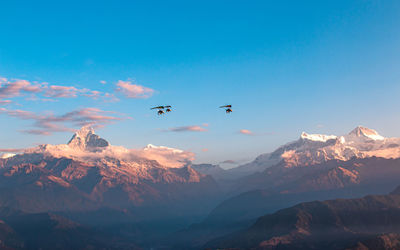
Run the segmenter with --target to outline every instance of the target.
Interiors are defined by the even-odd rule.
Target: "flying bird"
[[[226,113],[230,113],[233,112],[231,108],[232,108],[232,105],[223,105],[225,106],[220,106],[220,108],[225,108]]]

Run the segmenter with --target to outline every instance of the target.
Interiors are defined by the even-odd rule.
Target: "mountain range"
[[[317,200],[341,198],[352,198],[370,194],[387,193],[399,184],[400,176],[400,160],[398,138],[385,138],[379,135],[376,131],[362,127],[358,127],[345,136],[313,135],[303,133],[297,141],[284,145],[272,153],[261,155],[254,161],[238,168],[251,168],[246,176],[239,177],[230,182],[228,190],[230,197],[225,200],[215,207],[203,221],[192,225],[188,228],[177,233],[177,238],[182,239],[182,245],[190,244],[194,247],[198,247],[211,239],[249,226],[261,215],[274,212],[301,202]],[[277,160],[274,165],[270,166],[271,160]]]
[[[400,158],[400,138],[386,138],[380,135],[374,130],[362,126],[358,126],[346,135],[341,136],[317,134],[310,134],[303,132],[298,140],[286,144],[280,147],[271,153],[266,153],[259,156],[253,161],[230,170],[230,175],[234,178],[241,177],[262,171],[281,162],[285,162],[285,167],[292,167],[313,165],[331,160],[336,160],[347,161],[354,157],[359,158],[365,158],[373,156],[387,158]]]
[[[259,221],[259,217],[305,202],[319,200],[360,197],[366,195],[387,193],[400,184],[400,138],[385,138],[374,130],[359,126],[346,135],[340,136],[302,133],[298,140],[283,145],[273,152],[260,155],[253,161],[233,169],[225,170],[217,165],[207,164],[193,164],[194,154],[183,150],[149,144],[141,149],[130,149],[113,145],[96,134],[92,128],[85,126],[74,134],[67,144],[52,145],[46,144],[27,149],[17,154],[5,154],[0,159],[0,209],[19,212],[12,216],[0,214],[0,240],[10,234],[16,248],[37,243],[30,241],[13,221],[23,218],[45,218],[46,223],[54,225],[61,221],[73,226],[75,232],[85,236],[89,231],[93,236],[85,246],[103,244],[98,240],[102,234],[112,234],[126,246],[131,247],[187,249],[214,246],[214,242],[233,242],[224,237],[240,230],[246,230]],[[384,239],[397,239],[397,231],[389,232],[381,235],[375,233],[372,238],[359,238],[359,245],[380,242]],[[221,243],[223,247],[234,247],[231,243]],[[245,247],[259,247],[253,243]],[[237,237],[248,243],[245,237]],[[35,236],[34,231],[27,234]]]
[[[186,164],[187,158],[192,154],[176,149],[149,145],[140,150],[132,150],[112,145],[94,133],[93,129],[85,127],[75,133],[67,144],[55,145],[43,145],[33,148],[27,149],[22,153],[0,159],[0,206],[21,211],[28,214],[37,213],[51,213],[67,217],[77,222],[97,226],[112,226],[119,223],[156,223],[158,227],[148,228],[151,234],[157,235],[157,231],[174,230],[207,213],[220,199],[219,187],[212,177],[198,172]]]

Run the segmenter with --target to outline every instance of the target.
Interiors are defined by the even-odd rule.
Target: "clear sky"
[[[97,132],[113,144],[133,148],[140,148],[150,143],[183,149],[196,153],[196,162],[218,163],[227,160],[245,162],[286,142],[297,139],[302,131],[313,133],[345,134],[358,125],[374,128],[384,136],[400,136],[400,1],[138,1],[71,1],[1,1],[0,42],[0,148],[21,148],[34,146],[40,143],[65,143],[71,137],[71,129],[75,129],[86,122],[93,122],[102,127]],[[156,105],[173,105],[174,112],[159,118],[150,108]],[[228,115],[218,106],[232,103],[234,112]]]

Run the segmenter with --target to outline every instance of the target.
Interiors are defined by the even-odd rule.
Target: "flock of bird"
[[[151,108],[151,110],[157,109],[158,110],[157,113],[159,115],[164,115],[162,114],[168,113],[172,111],[172,107],[169,105],[165,105],[167,106],[159,106]],[[223,105],[225,106],[220,106],[220,108],[224,108],[227,114],[233,112],[232,109],[232,105]]]

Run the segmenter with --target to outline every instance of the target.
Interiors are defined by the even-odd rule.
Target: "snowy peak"
[[[68,143],[69,146],[73,148],[79,148],[83,150],[88,149],[102,148],[105,147],[110,146],[108,142],[97,135],[95,133],[93,128],[89,126],[84,126],[74,134],[70,141]]]
[[[377,157],[390,158],[400,158],[400,138],[386,138],[380,135],[374,130],[359,125],[348,134],[342,136],[318,134],[310,134],[303,132],[298,140],[286,144],[280,147],[273,152],[260,155],[254,161],[230,170],[230,171],[242,176],[256,172],[262,171],[283,161],[285,167],[314,165],[331,160],[337,160],[346,161],[355,158]]]
[[[333,135],[329,135],[315,134],[307,134],[306,132],[302,132],[301,136],[300,137],[301,139],[306,140],[314,141],[325,142],[329,140],[336,139],[337,139],[337,136]]]
[[[362,138],[366,138],[374,140],[384,140],[385,138],[377,133],[375,130],[360,126],[357,127],[348,134],[351,136],[353,136]]]
[[[164,168],[181,168],[194,160],[194,153],[178,149],[161,146],[157,146],[150,144],[143,148],[139,149],[130,149],[120,146],[111,145],[104,139],[95,134],[93,128],[86,126],[75,132],[68,144],[59,144],[55,145],[49,144],[44,144],[33,148],[25,149],[24,152],[30,154],[34,153],[48,155],[58,158],[64,157],[87,163],[97,164],[99,163],[105,165],[109,164],[113,165],[117,161],[122,161],[128,164],[138,165],[148,161],[156,161]]]

